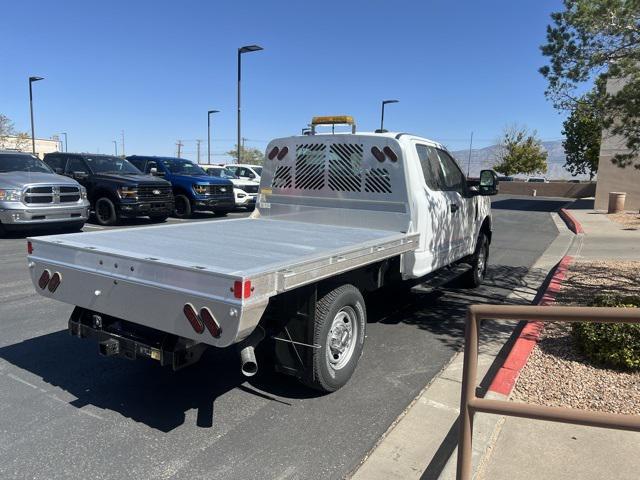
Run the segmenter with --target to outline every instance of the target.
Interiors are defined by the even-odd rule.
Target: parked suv
[[[56,174],[42,161],[30,154],[8,151],[0,151],[0,235],[5,231],[32,226],[60,227],[74,231],[82,228],[88,217],[89,209],[86,190],[76,181]]]
[[[106,226],[118,224],[122,217],[132,217],[149,216],[152,220],[162,222],[174,211],[174,201],[170,183],[149,175],[145,175],[124,158],[107,155],[63,153],[45,154],[44,161],[55,171],[73,178],[85,187],[97,222]]]
[[[261,179],[262,171],[263,167],[259,165],[239,164],[233,164],[231,165],[226,165],[225,168],[229,171],[237,176],[241,179],[245,180],[244,179],[256,181],[259,183]]]
[[[189,218],[194,211],[212,211],[217,215],[224,216],[235,208],[233,185],[230,180],[208,176],[200,166],[186,159],[169,157],[137,156],[131,156],[126,158],[142,171],[160,176],[172,183],[175,200],[175,215],[179,218]]]
[[[257,195],[259,188],[259,182],[241,179],[222,166],[214,165],[203,165],[202,168],[211,176],[231,180],[234,186],[235,205],[239,208],[245,208],[250,211],[255,209]]]

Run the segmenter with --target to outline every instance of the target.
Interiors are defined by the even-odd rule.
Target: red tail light
[[[250,297],[252,291],[251,280],[245,280],[244,282],[240,281],[235,281],[233,290],[235,298],[245,299]]]
[[[204,330],[204,326],[194,307],[190,303],[184,304],[183,310],[184,314],[189,322],[196,333],[201,334]]]
[[[277,156],[277,160],[281,160],[287,155],[288,151],[289,151],[287,146],[284,146],[280,151]]]
[[[272,160],[278,155],[279,149],[276,145],[276,147],[273,147],[271,151],[269,152],[268,156],[269,160]]]
[[[51,278],[51,272],[48,270],[44,270],[41,275],[38,281],[38,286],[42,289],[46,288]]]
[[[384,162],[385,158],[385,156],[384,154],[378,147],[374,146],[371,148],[371,152],[379,162]]]
[[[33,252],[33,246],[31,241],[28,241],[27,244],[27,251],[30,256]]]
[[[200,310],[200,316],[203,322],[212,336],[216,338],[219,338],[222,332],[222,330],[220,326],[210,310],[206,306]]]
[[[398,160],[398,156],[397,155],[390,147],[386,146],[383,149],[383,151],[389,158],[392,162],[396,162]]]
[[[57,289],[61,282],[62,277],[60,273],[56,272],[55,272],[51,278],[48,284],[48,290],[52,293],[54,293]]]

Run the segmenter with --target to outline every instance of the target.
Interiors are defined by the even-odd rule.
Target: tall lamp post
[[[31,128],[32,148],[32,152],[35,156],[36,153],[35,146],[35,134],[34,125],[33,106],[32,83],[38,81],[43,80],[43,77],[31,76],[29,78],[29,92],[30,106]]]
[[[220,112],[217,110],[209,110],[208,113],[208,146],[207,153],[208,155],[207,160],[207,164],[211,164],[211,125],[210,127],[211,119],[211,114],[218,113]]]
[[[396,100],[383,100],[382,102],[381,115],[381,119],[380,130],[384,132],[384,119],[385,105],[388,104],[393,103],[397,103],[400,101]]]
[[[119,155],[118,154],[117,145],[117,141],[115,140],[112,141],[114,145],[115,156]]]
[[[68,152],[67,134],[66,132],[62,132],[59,134],[64,135],[65,140],[64,143],[64,151],[67,152]]]
[[[238,48],[237,67],[237,162],[242,164],[241,153],[241,58],[242,54],[252,52],[263,50],[262,46],[256,45],[249,45]]]

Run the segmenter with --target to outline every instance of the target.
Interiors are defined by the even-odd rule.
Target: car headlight
[[[0,201],[21,201],[22,194],[21,190],[13,189],[0,189]]]
[[[193,187],[195,193],[201,195],[207,194],[208,192],[208,185],[204,185],[194,184]]]
[[[128,187],[124,186],[126,187],[119,187],[117,191],[121,199],[137,199],[138,194],[138,190],[137,187]]]
[[[81,186],[80,187],[80,196],[82,200],[87,200],[88,196],[87,195],[87,191],[85,187]]]

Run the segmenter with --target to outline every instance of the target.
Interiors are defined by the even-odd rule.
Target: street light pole
[[[219,113],[219,111],[217,110],[209,110],[208,113],[208,141],[207,156],[208,154],[207,160],[207,164],[211,164],[211,125],[211,114],[215,113]]]
[[[383,100],[382,102],[381,115],[381,119],[380,130],[383,131],[384,129],[384,119],[385,105],[391,103],[397,103],[400,101],[396,100]]]
[[[66,132],[62,132],[59,134],[64,135],[65,140],[64,147],[65,148],[65,152],[68,152],[68,145],[67,141],[68,137]]]
[[[257,45],[249,45],[238,48],[237,65],[237,163],[242,163],[241,152],[241,57],[243,53],[253,52],[263,50],[263,48]]]
[[[29,91],[30,107],[31,127],[32,149],[33,156],[36,154],[35,145],[35,132],[34,125],[33,106],[32,83],[38,81],[43,80],[43,77],[31,76],[29,79]]]
[[[115,140],[113,140],[115,155],[116,157],[118,154],[117,145],[117,141]]]

